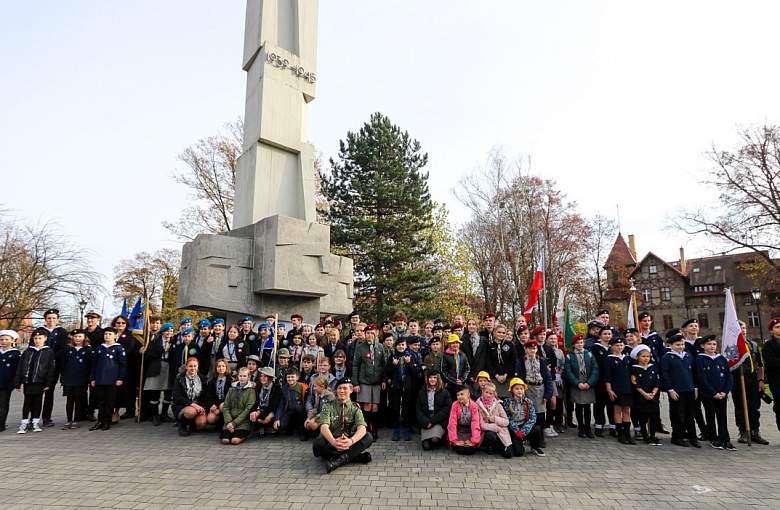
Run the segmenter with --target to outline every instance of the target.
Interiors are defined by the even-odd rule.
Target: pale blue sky
[[[640,254],[650,249],[671,260],[684,240],[663,230],[668,215],[689,203],[716,203],[695,184],[709,165],[703,154],[712,144],[731,145],[737,126],[780,120],[780,71],[775,63],[776,27],[780,6],[777,2],[621,2],[433,1],[379,2],[326,0],[320,3],[318,95],[310,110],[310,140],[327,158],[334,155],[347,130],[357,130],[373,111],[381,111],[421,141],[429,156],[433,198],[447,203],[456,222],[466,217],[451,192],[459,177],[482,163],[492,146],[502,146],[509,155],[531,154],[533,171],[556,180],[585,213],[614,215],[619,201],[623,233],[636,233]],[[180,150],[243,113],[245,75],[241,69],[244,1],[74,1],[0,2],[0,98],[0,166],[4,190],[2,204],[28,219],[57,220],[73,241],[88,249],[96,268],[110,278],[113,264],[136,251],[176,245],[159,223],[176,218],[185,201],[185,191],[170,180]],[[704,253],[705,245],[685,242],[689,258]]]

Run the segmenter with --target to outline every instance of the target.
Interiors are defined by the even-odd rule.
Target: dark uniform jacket
[[[115,343],[110,346],[102,344],[94,351],[94,356],[91,371],[90,381],[95,381],[95,385],[114,385],[118,379],[124,381],[127,367],[125,349],[119,344]]]
[[[632,365],[631,370],[631,381],[633,386],[648,393],[652,392],[656,388],[660,388],[660,377],[657,365],[650,363],[644,368],[637,364]],[[656,398],[658,398],[658,394],[656,394]]]
[[[630,357],[626,356],[622,357],[611,354],[606,358],[604,363],[605,367],[605,374],[604,381],[610,384],[613,392],[619,395],[631,395],[633,390],[630,377]]]
[[[99,326],[95,326],[97,327],[92,331],[85,330],[88,339],[91,346],[93,350],[103,343],[104,339],[103,329]]]
[[[198,374],[201,382],[201,389],[200,393],[192,398],[188,395],[187,390],[186,373],[181,373],[176,376],[173,386],[173,403],[172,407],[174,416],[178,416],[182,409],[194,403],[198,404],[208,410],[211,404],[208,399],[207,384],[205,379],[202,375]]]
[[[145,377],[154,377],[160,375],[162,363],[170,363],[170,359],[169,359],[174,348],[169,345],[168,347],[168,351],[166,352],[164,347],[165,341],[160,335],[156,335],[150,342],[144,355],[145,373]]]
[[[765,369],[765,377],[773,382],[780,382],[780,339],[773,337],[763,345],[763,365]],[[761,360],[755,354],[755,342],[748,341],[754,363],[760,366]],[[741,365],[743,366],[750,363],[749,359]]]
[[[727,394],[731,392],[733,385],[732,375],[728,365],[726,358],[719,354],[712,356],[702,352],[698,354],[694,360],[695,379],[701,395],[707,397],[712,397],[716,394],[722,392]]]
[[[485,370],[488,347],[489,342],[482,336],[477,333],[475,336],[479,340],[476,351],[474,349],[472,343],[472,339],[466,332],[462,338],[461,351],[468,357],[470,368],[470,377],[475,379],[477,372]]]
[[[61,356],[61,382],[62,386],[84,386],[88,385],[91,372],[91,367],[93,356],[92,348],[88,346],[77,349],[73,346],[68,346],[63,352]]]
[[[661,383],[663,391],[675,390],[677,392],[690,392],[694,391],[696,387],[693,375],[693,362],[692,357],[684,350],[682,356],[670,351],[663,355],[661,366]]]
[[[185,361],[192,357],[198,358],[199,350],[194,340],[188,345],[180,343],[173,347],[169,352],[169,357],[170,369],[169,374],[171,386],[175,380],[176,376],[179,375],[181,368],[185,366]]]
[[[267,414],[275,413],[278,408],[281,398],[281,387],[275,382],[271,384],[270,389],[266,390],[261,383],[257,382],[255,387],[256,393],[256,399],[253,411],[260,411],[260,419],[264,419],[269,415]]]
[[[506,375],[510,378],[515,375],[516,363],[515,351],[510,342],[506,341],[499,343],[493,341],[488,345],[487,352],[487,358],[486,369],[492,377],[499,375]]]
[[[606,374],[605,369],[605,362],[609,354],[609,348],[598,342],[591,346],[590,351],[594,358],[597,364],[599,371],[599,380],[604,383]]]
[[[15,348],[9,348],[9,350],[0,353],[0,390],[9,390],[15,386],[14,380],[15,381],[18,365],[22,356],[22,352]]]

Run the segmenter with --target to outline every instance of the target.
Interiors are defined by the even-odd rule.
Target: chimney
[[[679,253],[679,257],[680,271],[685,274],[687,274],[686,260],[685,257],[684,248],[680,246]]]
[[[635,241],[635,237],[633,234],[629,234],[628,238],[629,244],[629,248],[635,260],[637,259],[637,255]]]

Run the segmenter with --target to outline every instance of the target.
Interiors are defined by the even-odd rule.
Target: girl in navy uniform
[[[61,358],[61,383],[63,390],[63,394],[66,398],[66,423],[61,429],[65,430],[78,428],[77,422],[85,418],[85,408],[92,361],[92,348],[86,342],[86,332],[81,329],[75,329],[70,333],[71,344],[64,349]]]
[[[171,386],[171,356],[174,333],[172,323],[165,323],[161,327],[157,336],[144,348],[145,378],[143,389],[146,396],[145,400],[149,402],[153,424],[158,427],[163,421],[168,421],[169,417],[168,412],[172,399]],[[159,406],[162,393],[162,412]]]
[[[701,399],[704,406],[705,414],[706,431],[712,447],[718,449],[737,450],[731,443],[727,425],[726,407],[728,396],[733,386],[733,379],[726,358],[717,352],[717,341],[715,335],[710,335],[697,340],[697,347],[703,347],[703,352],[699,352],[694,361],[695,372]]]
[[[621,444],[636,444],[631,433],[631,406],[633,399],[633,390],[630,377],[630,357],[623,354],[624,343],[618,335],[610,340],[611,353],[604,362],[605,368],[605,385],[608,396],[613,405],[614,420],[617,428],[618,440]]]
[[[208,401],[205,378],[199,372],[199,361],[196,355],[187,358],[184,372],[177,375],[173,387],[173,412],[179,423],[179,436],[189,436],[192,431],[205,429],[208,425],[207,418]]]
[[[56,382],[56,358],[54,350],[46,344],[49,333],[45,328],[38,328],[32,333],[33,345],[29,346],[22,354],[17,370],[15,381],[16,388],[23,387],[24,398],[22,419],[18,433],[24,434],[32,420],[33,432],[42,432],[40,417],[43,405],[44,392],[53,387]]]
[[[11,394],[14,388],[14,381],[17,369],[22,353],[12,345],[19,337],[17,332],[13,330],[0,330],[0,432],[6,431],[6,421],[8,413]]]
[[[229,390],[233,381],[230,372],[229,365],[225,359],[218,359],[213,366],[213,371],[207,384],[208,399],[210,403],[207,419],[209,424],[216,424],[217,430],[222,430],[223,426],[223,405]],[[248,368],[246,371],[248,378]]]
[[[579,432],[578,436],[582,438],[594,438],[591,428],[591,406],[595,401],[595,387],[599,380],[599,372],[597,363],[591,352],[584,349],[585,341],[583,335],[576,335],[573,340],[573,350],[567,354],[564,369],[564,373],[570,387],[570,398],[574,402]]]
[[[645,443],[660,447],[661,443],[656,436],[656,427],[659,420],[659,400],[660,380],[658,367],[652,363],[652,350],[647,344],[640,344],[633,348],[630,355],[635,362],[631,368],[631,381],[634,391],[633,411],[637,419],[642,437]]]
[[[696,434],[694,420],[696,386],[693,375],[693,359],[685,350],[684,337],[678,333],[674,333],[667,340],[671,349],[663,355],[661,362],[661,381],[663,390],[668,392],[669,398],[669,412],[672,423],[672,437],[671,442],[676,445],[685,447],[692,446],[700,448]]]
[[[609,354],[609,343],[613,333],[611,328],[605,326],[600,328],[598,335],[598,341],[592,345],[590,351],[596,361],[600,378],[595,389],[595,403],[594,407],[595,427],[595,435],[599,437],[603,437],[603,430],[608,419],[610,423],[610,435],[616,436],[612,403],[607,394],[605,380],[605,361]],[[605,419],[605,409],[607,414]]]
[[[98,410],[98,421],[88,430],[110,430],[113,412],[116,404],[117,394],[117,389],[123,385],[126,373],[126,356],[124,348],[115,342],[117,330],[112,327],[104,328],[104,342],[95,351],[91,370],[90,383],[95,393]]]

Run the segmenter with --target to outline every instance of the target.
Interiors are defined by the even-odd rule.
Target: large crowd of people
[[[611,326],[605,309],[587,324],[587,334],[576,336],[566,348],[557,332],[541,326],[530,328],[522,316],[509,327],[488,312],[479,320],[456,315],[451,322],[408,319],[401,311],[380,325],[365,324],[355,312],[344,322],[326,316],[314,326],[295,313],[288,332],[275,323],[272,315],[256,326],[251,316],[229,326],[221,317],[194,322],[186,317],[176,326],[151,316],[149,341],[145,343],[127,329],[128,319],[120,314],[102,328],[100,314],[88,312],[86,328],[67,331],[59,325],[59,312],[53,308],[44,314],[45,325],[34,330],[24,351],[15,346],[20,337],[14,330],[0,330],[0,430],[5,430],[11,393],[16,389],[23,394],[22,418],[17,433],[40,432],[55,425],[52,419],[55,386],[59,381],[65,401],[66,431],[90,421],[89,431],[108,430],[123,419],[136,418],[151,421],[154,426],[173,421],[182,437],[197,431],[215,430],[224,445],[238,445],[251,438],[294,434],[302,441],[313,440],[313,454],[325,460],[328,473],[345,464],[371,462],[369,448],[384,428],[391,441],[410,441],[417,436],[423,451],[447,446],[456,454],[471,455],[479,451],[510,458],[528,453],[543,457],[549,440],[571,429],[583,440],[613,437],[622,444],[660,446],[667,431],[660,413],[661,394],[668,398],[672,445],[701,448],[703,442],[719,450],[734,450],[727,420],[727,402],[731,396],[740,443],[769,444],[760,434],[760,404],[772,399],[765,391],[765,381],[774,396],[780,396],[780,316],[769,321],[769,340],[761,346],[749,340],[750,358],[732,373],[714,335],[700,336],[699,324],[692,318],[662,336],[653,329],[650,313],[639,313],[637,329],[619,330]],[[777,400],[773,409],[780,429]]]

